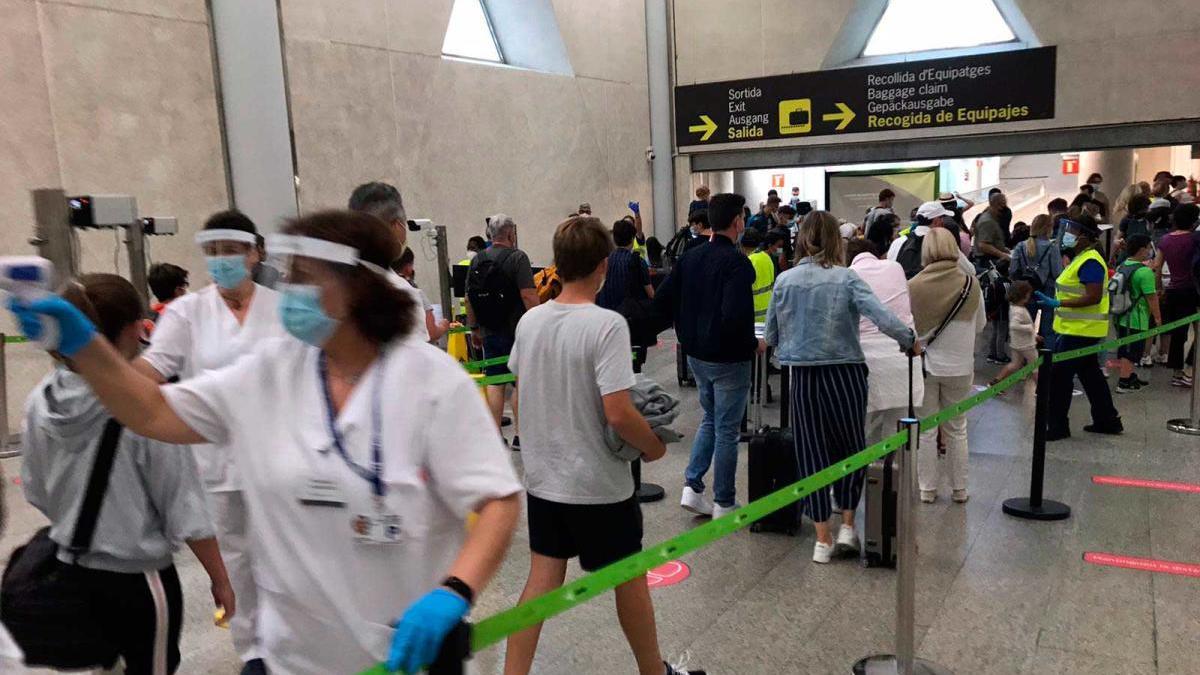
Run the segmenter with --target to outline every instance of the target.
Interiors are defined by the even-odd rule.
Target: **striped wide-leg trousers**
[[[801,476],[811,475],[865,448],[864,424],[867,404],[867,366],[863,364],[836,364],[830,365],[793,367],[791,371],[792,411],[796,455]],[[806,514],[816,522],[827,522],[832,514],[831,493],[840,510],[853,510],[857,507],[864,485],[864,471],[860,470],[838,480],[830,488],[816,491],[804,498],[803,503]]]

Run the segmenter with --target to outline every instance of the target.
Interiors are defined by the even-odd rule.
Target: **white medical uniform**
[[[335,421],[347,458],[338,453],[330,427],[329,407],[320,374],[320,350],[293,340],[271,341],[231,366],[163,389],[170,406],[194,430],[209,440],[237,449],[243,489],[255,527],[254,549],[260,592],[260,633],[264,658],[270,671],[291,675],[355,673],[386,659],[393,631],[389,624],[444,578],[463,545],[465,516],[485,501],[518,493],[521,489],[504,446],[476,386],[457,363],[432,345],[408,339],[395,341],[363,375]],[[399,517],[399,541],[387,545],[360,540],[355,523],[387,513]],[[375,498],[373,447],[378,447],[384,496]],[[312,505],[314,480],[326,486],[322,494],[341,505]]]
[[[409,297],[416,304],[413,310],[414,326],[407,338],[422,342],[429,342],[430,338],[426,322],[425,308],[421,292],[405,279],[392,270],[388,270],[387,278],[390,283]]]
[[[151,345],[141,356],[165,378],[176,376],[184,380],[224,367],[253,350],[263,340],[288,336],[279,317],[279,292],[257,285],[241,325],[220,295],[215,284],[205,288],[172,301],[159,319],[151,338]],[[194,445],[194,453],[207,494],[222,554],[237,600],[237,611],[230,626],[235,649],[244,662],[260,657],[257,646],[257,594],[248,542],[249,526],[241,489],[240,472],[233,457],[238,453],[228,444]]]

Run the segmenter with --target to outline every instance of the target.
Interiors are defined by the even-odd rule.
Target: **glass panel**
[[[887,7],[863,51],[863,56],[875,56],[944,49],[970,47],[1015,41],[1015,35],[992,0],[889,0]]]
[[[500,63],[504,62],[481,0],[455,0],[443,45],[443,54],[447,55]]]

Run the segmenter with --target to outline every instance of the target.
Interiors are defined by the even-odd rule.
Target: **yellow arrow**
[[[835,121],[839,121],[835,131],[843,131],[852,121],[856,116],[854,112],[843,102],[836,102],[839,112],[822,115],[822,121],[828,122]]]
[[[703,134],[700,139],[700,143],[708,140],[719,127],[708,115],[700,115],[699,117],[703,124],[693,125],[688,128],[689,132]]]

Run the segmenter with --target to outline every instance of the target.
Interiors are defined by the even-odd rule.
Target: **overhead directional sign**
[[[969,56],[795,74],[675,87],[676,140],[678,146],[698,146],[817,136],[1023,121],[1055,117],[1056,47],[1030,49]]]

